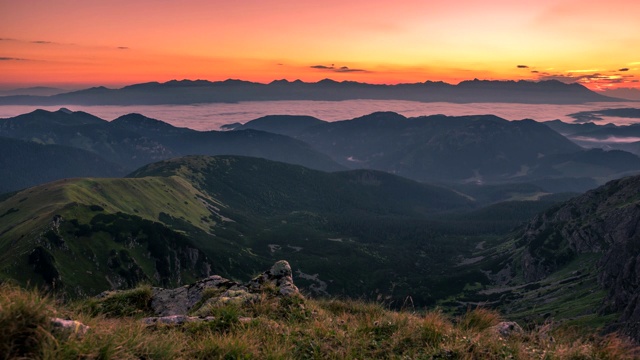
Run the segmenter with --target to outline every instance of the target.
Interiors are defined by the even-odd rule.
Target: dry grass
[[[582,337],[576,333],[543,328],[507,338],[500,337],[491,327],[501,320],[497,313],[484,309],[475,309],[458,318],[452,319],[439,312],[393,312],[377,304],[356,301],[281,299],[267,293],[255,304],[244,306],[224,306],[211,311],[216,320],[208,324],[192,324],[179,328],[164,327],[148,328],[142,325],[135,311],[129,308],[130,302],[121,299],[132,316],[113,317],[113,311],[102,314],[80,311],[82,306],[70,307],[60,305],[34,291],[26,291],[12,286],[0,285],[0,358],[58,359],[63,358],[106,359],[353,359],[376,358],[431,359],[632,359],[638,354],[635,346],[614,335]],[[62,314],[79,320],[92,327],[84,337],[52,335],[47,318]],[[238,317],[250,317],[251,321],[238,321]]]

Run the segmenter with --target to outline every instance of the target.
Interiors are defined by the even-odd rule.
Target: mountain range
[[[438,115],[410,118],[391,112],[379,112],[346,121],[324,122],[310,117],[288,116],[268,116],[239,125],[229,125],[225,129],[244,130],[249,129],[260,130],[290,136],[308,143],[316,150],[328,155],[339,164],[351,168],[370,168],[389,172],[419,181],[453,183],[475,183],[482,184],[520,182],[533,182],[554,192],[569,191],[585,191],[609,180],[640,170],[637,156],[624,152],[607,152],[584,149],[552,129],[553,123],[539,123],[532,120],[508,121],[491,115],[461,116],[455,117]]]
[[[577,104],[591,102],[619,101],[621,100],[596,93],[577,83],[567,84],[553,80],[536,82],[528,81],[499,81],[479,80],[463,81],[456,85],[440,82],[429,81],[422,83],[387,85],[372,84],[349,81],[337,82],[329,79],[325,79],[315,83],[308,83],[300,81],[277,80],[267,84],[230,79],[216,82],[201,80],[174,80],[163,83],[153,82],[130,85],[117,89],[98,87],[47,96],[17,95],[0,97],[0,105],[128,105],[187,104],[248,101],[303,100],[323,100],[334,101],[354,99],[395,100],[406,100],[428,102],[451,102],[455,103],[488,102],[546,104]]]
[[[56,179],[79,176],[121,176],[141,166],[162,160],[188,155],[236,155],[260,157],[326,171],[365,169],[384,171],[418,181],[447,184],[483,184],[532,183],[549,192],[584,191],[612,179],[640,171],[640,160],[636,155],[623,151],[586,150],[553,129],[564,131],[574,125],[552,122],[543,124],[531,120],[509,121],[490,115],[452,117],[439,115],[410,118],[391,112],[380,112],[345,121],[328,122],[308,116],[269,116],[241,124],[227,125],[224,131],[198,131],[178,127],[137,114],[128,114],[109,122],[87,113],[62,109],[54,112],[39,110],[12,118],[0,119],[0,144],[17,149],[18,144],[24,148],[20,153],[22,157],[38,158],[43,165],[37,173],[25,168],[18,158],[4,152],[1,159],[20,181],[12,185],[10,178],[0,180],[0,189],[6,192],[29,186]],[[51,167],[56,163],[64,163],[68,171],[61,172],[62,167]],[[53,145],[65,147],[64,158],[61,151]],[[28,147],[25,142],[42,145]],[[86,151],[93,154],[92,160],[86,156]]]
[[[39,110],[12,118],[0,119],[0,146],[15,149],[21,156],[15,156],[9,152],[2,152],[0,159],[20,182],[12,182],[8,177],[0,181],[0,189],[6,192],[52,180],[80,176],[122,176],[145,164],[174,157],[195,154],[209,155],[228,154],[258,156],[329,171],[346,169],[334,162],[326,155],[319,153],[303,142],[281,135],[251,130],[247,131],[227,132],[214,131],[200,132],[185,128],[178,128],[163,122],[135,114],[126,115],[109,122],[84,112],[73,112],[62,109],[54,112]],[[28,157],[41,159],[31,167],[21,161]],[[89,163],[86,153],[93,154],[93,164],[105,164],[96,166]],[[65,173],[61,171],[63,167],[69,168]],[[63,146],[65,156],[60,156]],[[54,164],[65,164],[61,168]],[[18,143],[23,149],[17,149]]]

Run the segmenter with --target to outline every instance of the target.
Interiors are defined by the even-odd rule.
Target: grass
[[[117,292],[108,295],[102,299],[90,298],[79,303],[78,310],[85,312],[94,316],[100,314],[110,317],[126,317],[147,315],[151,315],[150,301],[153,294],[151,286],[145,285],[134,289]]]
[[[141,288],[109,296],[100,300],[86,300],[80,304],[71,305],[57,302],[36,292],[3,283],[0,287],[0,358],[8,359],[19,358],[48,359],[71,358],[102,359],[358,359],[366,358],[449,359],[632,359],[638,356],[638,348],[618,336],[584,335],[566,328],[554,329],[548,325],[506,338],[500,336],[491,328],[501,320],[501,315],[485,309],[474,309],[459,317],[449,317],[438,311],[391,311],[379,304],[350,300],[309,300],[300,297],[284,300],[265,292],[256,303],[241,306],[226,305],[210,311],[215,320],[210,323],[192,323],[182,327],[146,327],[141,323],[139,310],[144,311],[149,288]],[[54,333],[47,319],[55,316],[76,319],[91,327],[85,336]]]

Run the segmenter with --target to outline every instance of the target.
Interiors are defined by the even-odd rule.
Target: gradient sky
[[[325,78],[377,83],[421,82],[430,80],[454,83],[467,79],[559,79],[566,82],[578,81],[595,90],[611,87],[640,87],[640,0],[537,0],[445,0],[405,0],[393,2],[386,0],[326,0],[322,1],[286,0],[54,0],[0,0],[0,88],[46,85],[70,88],[103,85],[115,87],[138,82],[189,79],[223,80],[229,78],[266,82],[276,79],[315,81]]]

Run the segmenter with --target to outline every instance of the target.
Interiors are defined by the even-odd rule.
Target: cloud
[[[609,136],[603,139],[583,136],[576,136],[571,138],[578,141],[588,142],[601,143],[632,143],[640,141],[640,137],[623,137]]]
[[[334,71],[339,72],[367,72],[366,70],[362,69],[352,69],[345,66],[339,68],[334,70]]]
[[[517,68],[522,69],[527,69],[530,67],[526,65],[517,65]]]
[[[332,70],[335,68],[332,66],[318,65],[314,65],[312,66],[311,67],[311,68],[318,69],[328,69]]]
[[[121,46],[117,47],[117,49],[122,50],[127,50],[130,48],[125,46],[124,46]]]
[[[572,83],[577,82],[584,79],[596,79],[601,78],[600,74],[592,74],[573,76],[575,75],[554,74],[544,73],[539,76],[538,80],[542,81],[555,80],[566,83]]]
[[[602,71],[598,71],[597,69],[587,70],[577,69],[579,70],[557,71],[548,71],[537,73],[533,71],[538,81],[543,81],[554,80],[569,84],[574,83],[578,83],[589,86],[602,89],[602,86],[606,86],[610,84],[620,84],[633,82],[634,75],[623,75],[620,73],[632,70],[628,68],[621,68],[621,69]]]
[[[322,65],[314,65],[309,67],[311,68],[321,70],[325,70],[340,73],[361,72],[366,72],[366,73],[370,72],[370,71],[363,69],[353,69],[346,66],[337,67],[333,64],[330,65],[332,66]]]
[[[540,72],[536,70],[532,70],[531,73],[532,73],[536,74]]]
[[[38,40],[36,41],[31,41],[31,43],[38,44],[50,44],[54,43],[50,41]]]
[[[23,58],[5,57],[0,57],[0,61],[25,61],[28,60]]]

